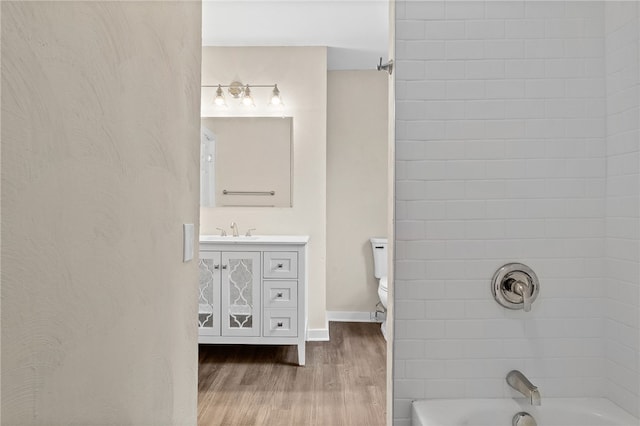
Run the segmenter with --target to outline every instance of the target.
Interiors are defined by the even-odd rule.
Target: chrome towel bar
[[[223,195],[245,195],[264,196],[273,196],[275,195],[275,191],[230,191],[226,189],[222,191]]]

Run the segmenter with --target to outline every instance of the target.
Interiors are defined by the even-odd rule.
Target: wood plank
[[[210,345],[200,345],[199,356],[198,410],[198,426],[231,425],[319,425],[354,425],[381,426],[385,425],[386,407],[386,343],[381,334],[379,323],[332,323],[330,327],[331,342],[307,342],[307,365],[303,367],[297,365],[297,350],[295,346]]]

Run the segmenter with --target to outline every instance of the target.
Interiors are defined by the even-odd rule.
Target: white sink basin
[[[200,241],[203,242],[229,243],[247,242],[252,241],[257,241],[261,236],[240,236],[236,237],[230,236],[203,235],[200,236],[200,237]]]
[[[237,237],[231,236],[205,235],[200,235],[200,242],[205,242],[229,244],[248,243],[275,244],[298,243],[307,243],[310,237],[307,236],[268,235],[240,236]]]

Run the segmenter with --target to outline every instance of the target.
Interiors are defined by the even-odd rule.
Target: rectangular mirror
[[[201,122],[201,137],[200,180],[201,207],[255,206],[268,207],[292,207],[292,117],[202,117]]]

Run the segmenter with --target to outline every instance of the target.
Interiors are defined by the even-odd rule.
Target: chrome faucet
[[[238,225],[234,222],[231,222],[230,226],[234,237],[239,237]]]
[[[541,406],[541,397],[537,387],[532,384],[524,375],[524,374],[517,370],[512,370],[507,374],[506,379],[507,382],[511,387],[530,399],[531,404],[534,406]]]

